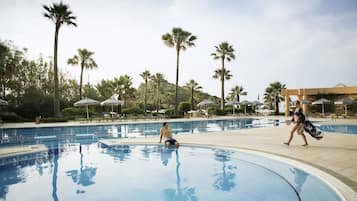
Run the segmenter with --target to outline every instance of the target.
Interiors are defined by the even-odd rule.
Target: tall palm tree
[[[157,73],[155,74],[150,77],[151,79],[154,83],[154,85],[156,89],[156,112],[158,112],[160,108],[160,85],[163,79],[164,79],[164,75],[160,73]]]
[[[146,70],[141,74],[139,75],[144,79],[145,83],[144,99],[144,113],[146,116],[146,112],[147,108],[146,109],[147,103],[147,95],[148,79],[149,79],[151,75],[149,71],[147,70]]]
[[[274,103],[275,111],[275,115],[279,115],[279,103],[282,101],[284,101],[284,96],[281,95],[281,93],[282,89],[286,89],[286,85],[281,83],[277,81],[272,83],[266,88],[264,96],[264,99],[266,103],[272,106]]]
[[[80,65],[81,69],[80,78],[80,99],[82,99],[82,85],[83,73],[84,69],[92,69],[97,68],[97,65],[95,61],[92,57],[92,55],[95,53],[85,49],[78,49],[77,52],[78,52],[76,56],[75,54],[72,58],[68,59],[67,63],[74,66],[75,65]]]
[[[213,78],[215,79],[219,79],[221,80],[222,88],[223,92],[224,90],[224,84],[223,86],[224,80],[230,80],[233,75],[230,72],[230,70],[223,69],[223,72],[222,69],[216,69],[214,72]],[[223,106],[224,104],[224,97],[222,101],[222,96],[221,98],[221,103],[223,102]],[[222,103],[221,106],[222,111],[224,109],[224,105],[223,108],[222,110]],[[224,95],[224,92],[221,94]],[[223,79],[222,77],[223,74]]]
[[[178,90],[179,70],[179,58],[180,52],[181,50],[185,51],[188,47],[192,47],[195,45],[194,42],[197,38],[197,37],[193,35],[189,32],[182,29],[183,28],[174,27],[171,34],[169,33],[162,35],[162,39],[167,46],[170,47],[174,47],[176,50],[176,78],[175,99],[175,113],[173,114],[177,115],[178,107]]]
[[[63,25],[72,25],[76,27],[77,27],[77,25],[75,21],[76,17],[72,15],[72,11],[69,10],[69,6],[64,4],[62,2],[58,3],[53,3],[51,6],[43,5],[44,11],[45,9],[44,17],[45,17],[51,20],[55,25],[55,29],[54,50],[54,113],[56,117],[60,116],[60,112],[59,91],[58,70],[57,60],[58,40],[58,36],[60,28]]]
[[[240,99],[240,97],[243,96],[247,95],[247,93],[242,86],[238,86],[238,85],[234,87],[233,87],[230,92],[229,95],[228,95],[231,100],[232,100],[236,99],[239,103]]]
[[[232,46],[227,42],[223,42],[217,46],[215,46],[216,50],[217,51],[213,53],[210,55],[214,57],[212,58],[215,60],[221,59],[221,77],[220,75],[221,81],[221,109],[224,110],[224,86],[225,74],[224,76],[225,70],[225,60],[227,60],[229,62],[234,59],[235,59],[234,50]]]
[[[188,83],[187,82],[185,87],[189,89],[190,90],[191,100],[191,110],[195,109],[194,108],[194,92],[199,90],[203,88],[194,80],[192,78]]]

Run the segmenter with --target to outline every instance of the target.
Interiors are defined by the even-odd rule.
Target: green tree
[[[222,73],[222,69],[216,69],[214,72],[213,78],[216,79],[220,79],[222,84],[222,80],[229,80],[231,79],[233,75],[230,72],[230,70],[223,69],[223,73]],[[223,75],[224,78],[222,78],[222,74]],[[221,98],[221,103],[222,101],[222,96]],[[220,110],[224,111],[223,109]],[[224,98],[223,101],[224,103]],[[221,107],[222,109],[222,104]]]
[[[113,83],[114,91],[119,95],[118,98],[119,100],[123,100],[124,101],[124,105],[122,106],[126,107],[128,106],[128,102],[130,98],[134,98],[135,96],[135,88],[132,87],[132,78],[128,75],[122,75],[118,78],[114,78]]]
[[[233,87],[230,92],[228,96],[228,97],[230,100],[234,100],[234,99],[238,101],[239,103],[240,101],[240,97],[243,96],[247,95],[247,93],[242,86],[238,86],[238,85],[234,87]]]
[[[194,92],[195,92],[199,90],[203,88],[194,80],[192,79],[187,83],[186,83],[185,87],[189,89],[191,98],[191,110],[195,109],[194,108]]]
[[[95,87],[97,90],[99,94],[100,99],[103,100],[104,100],[110,97],[115,93],[115,89],[114,84],[112,80],[106,80],[102,79]]]
[[[146,112],[147,108],[146,109],[147,103],[147,95],[148,83],[148,79],[149,79],[151,75],[149,71],[147,70],[146,70],[141,74],[140,75],[143,79],[145,83],[144,99],[144,113],[146,116]]]
[[[153,75],[152,74],[151,79],[154,83],[154,84],[156,91],[156,99],[155,103],[156,107],[156,112],[158,112],[160,108],[160,97],[161,83],[164,79],[164,75],[160,73],[157,73]]]
[[[274,103],[275,113],[277,115],[279,115],[279,103],[282,101],[284,101],[284,96],[281,95],[281,93],[282,89],[286,89],[286,85],[278,81],[272,83],[266,88],[264,96],[264,102],[272,107]]]
[[[224,87],[224,83],[226,76],[224,75],[225,73],[225,60],[227,60],[229,62],[234,59],[235,59],[234,50],[232,46],[227,42],[223,42],[217,46],[215,46],[216,50],[216,52],[212,53],[211,56],[213,56],[213,59],[216,60],[220,59],[221,61],[221,77],[220,75],[221,81],[221,110],[224,110]]]
[[[60,117],[60,112],[59,91],[58,70],[57,58],[58,44],[58,36],[60,28],[63,25],[72,25],[76,27],[78,25],[75,23],[76,17],[72,15],[72,11],[69,10],[69,6],[64,4],[61,2],[59,3],[53,3],[51,6],[43,5],[44,11],[45,9],[44,17],[45,17],[51,20],[55,25],[55,29],[54,50],[54,113],[56,117]]]
[[[92,69],[97,68],[97,65],[95,61],[92,57],[94,53],[86,49],[78,49],[77,51],[77,55],[74,55],[72,58],[68,59],[67,63],[74,66],[78,64],[81,68],[80,79],[79,94],[80,101],[82,98],[82,86],[83,73],[84,69]]]
[[[178,105],[178,91],[179,71],[179,58],[180,52],[181,50],[185,51],[188,47],[192,47],[195,45],[194,42],[197,38],[197,37],[193,35],[189,32],[182,29],[183,28],[178,28],[174,27],[171,34],[169,33],[162,35],[162,39],[167,46],[170,47],[174,47],[176,50],[176,75],[175,96],[175,115],[177,115]]]
[[[14,47],[8,42],[4,42],[0,41],[0,80],[1,94],[4,99],[6,95],[6,91],[10,91],[14,89],[15,85],[16,85],[15,80],[19,78],[16,76],[19,70],[22,61],[24,56],[23,52],[18,50]]]
[[[191,103],[184,101],[186,102],[180,102],[179,106],[178,110],[179,108],[179,112],[183,114],[190,110],[191,107],[192,109]]]

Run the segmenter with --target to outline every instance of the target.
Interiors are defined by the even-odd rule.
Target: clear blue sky
[[[126,74],[133,76],[135,87],[142,81],[139,74],[147,69],[153,73],[161,71],[170,82],[175,82],[175,50],[164,45],[160,35],[170,31],[175,26],[188,30],[198,37],[195,47],[189,49],[181,54],[180,76],[180,86],[193,78],[202,86],[204,91],[220,96],[220,81],[212,79],[213,70],[221,66],[219,62],[212,59],[209,54],[215,51],[214,46],[223,41],[228,41],[236,50],[236,59],[226,65],[235,77],[226,83],[226,94],[235,85],[242,85],[248,92],[248,96],[242,99],[253,100],[262,95],[266,86],[273,81],[280,81],[286,84],[288,88],[329,87],[341,83],[357,86],[357,0],[282,0],[278,1],[262,0],[237,1],[205,0],[134,0],[104,0],[100,1],[90,0],[69,0],[64,1],[78,18],[78,28],[64,27],[60,30],[59,63],[61,69],[67,71],[75,78],[79,78],[79,68],[67,66],[66,60],[76,53],[77,48],[86,48],[95,52],[94,57],[100,68],[89,72],[89,79],[93,83],[103,79],[107,79]],[[41,53],[45,56],[53,56],[53,43],[54,25],[42,16],[42,4],[50,4],[54,1],[32,0],[0,0],[0,39],[13,41],[17,46],[29,48],[29,58],[37,58]],[[84,82],[88,79],[86,72]]]

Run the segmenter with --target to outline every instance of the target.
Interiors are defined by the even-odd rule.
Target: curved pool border
[[[357,200],[357,193],[350,187],[335,177],[315,167],[304,162],[282,156],[272,153],[243,148],[236,148],[230,147],[211,144],[184,143],[182,146],[190,146],[206,148],[215,148],[236,151],[255,155],[260,156],[290,165],[294,166],[316,177],[328,185],[331,189],[335,191],[338,196],[344,201],[353,201]],[[157,145],[157,143],[147,142],[133,142],[127,141],[125,142],[120,142],[115,145]],[[103,141],[96,142],[98,143],[106,145]],[[116,146],[114,145],[108,145],[111,146]]]

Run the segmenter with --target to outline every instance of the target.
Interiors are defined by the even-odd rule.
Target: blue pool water
[[[111,201],[231,201],[261,201],[265,200],[284,201],[341,201],[338,195],[327,185],[316,177],[309,174],[293,166],[263,157],[236,151],[198,147],[188,147],[184,146],[177,149],[167,149],[161,146],[125,145],[114,147],[108,147],[102,146],[97,143],[65,143],[55,145],[47,152],[8,158],[0,159],[0,200],[9,201],[28,201],[32,200],[41,201],[96,201],[100,200]]]
[[[96,139],[111,138],[142,137],[159,135],[159,131],[162,126],[162,122],[158,122],[154,123],[130,123],[106,125],[73,126],[59,127],[44,127],[22,128],[7,128],[9,129],[0,128],[0,141],[2,145],[12,144],[41,143],[44,141],[57,140],[62,140],[66,141],[70,139],[85,138],[94,138]],[[196,121],[173,122],[169,122],[169,126],[173,129],[174,134],[186,134],[233,130],[248,128],[253,128],[279,125],[279,120],[261,119],[251,119],[206,120]]]
[[[318,127],[323,131],[330,132],[344,133],[349,134],[357,134],[357,125],[322,125]]]

